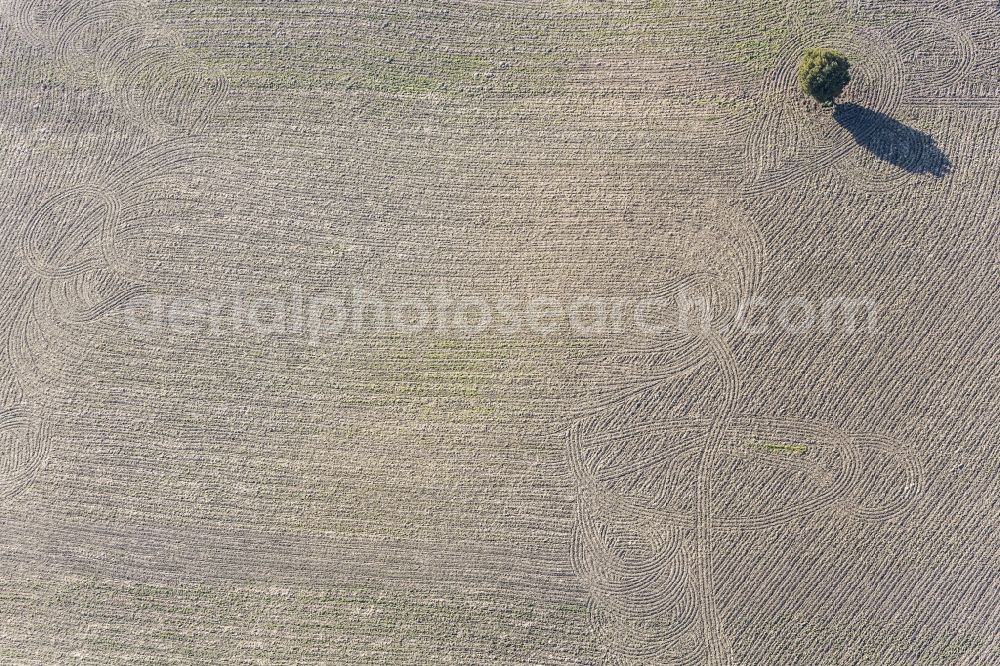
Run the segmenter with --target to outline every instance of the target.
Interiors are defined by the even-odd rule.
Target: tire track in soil
[[[720,616],[714,567],[714,534],[778,529],[802,517],[835,509],[867,520],[885,520],[905,510],[905,504],[925,487],[920,463],[900,445],[876,435],[844,433],[825,424],[742,416],[736,412],[740,393],[739,370],[728,341],[711,330],[690,340],[611,355],[613,360],[634,367],[637,359],[647,360],[640,368],[679,364],[672,372],[649,376],[626,393],[619,389],[607,390],[588,412],[578,416],[567,432],[567,459],[577,484],[578,495],[570,557],[578,576],[590,593],[591,617],[595,632],[608,647],[605,663],[612,664],[654,659],[671,664],[706,663],[716,666],[733,666],[737,660]],[[739,442],[752,439],[775,439],[802,443],[809,448],[838,454],[836,471],[810,458],[781,460],[776,469],[802,469],[819,483],[819,490],[795,505],[757,515],[717,516],[714,499],[719,462],[727,457],[747,458],[746,447]],[[713,416],[636,422],[635,406],[656,404],[658,385],[709,368],[717,385]],[[889,505],[865,505],[862,500],[886,480],[865,475],[864,455],[874,455],[881,460],[892,460],[904,476]],[[641,477],[652,472],[676,482],[688,475],[695,478],[693,507],[680,508],[660,489],[641,494]],[[762,271],[757,263],[736,271],[737,294],[744,298],[753,293]],[[751,262],[759,262],[765,253],[762,244],[749,243]],[[672,359],[668,353],[691,347],[701,351]],[[691,635],[690,618],[700,617],[700,629]],[[639,619],[652,617],[664,620],[659,626]],[[669,433],[676,438],[671,445],[662,437]],[[627,444],[636,437],[643,440],[630,448]],[[747,238],[759,238],[759,233],[749,232]]]
[[[10,22],[16,34],[28,43],[47,50],[63,70],[82,58],[96,65],[100,87],[143,128],[153,143],[94,181],[69,185],[32,207],[29,195],[22,210],[8,213],[15,221],[17,252],[29,276],[10,299],[3,351],[9,371],[0,408],[0,434],[5,445],[0,463],[0,499],[10,499],[26,491],[45,465],[52,450],[51,428],[45,414],[52,391],[83,370],[95,324],[133,299],[149,292],[142,279],[151,277],[127,259],[118,242],[120,231],[141,227],[144,218],[142,210],[152,186],[166,177],[175,177],[212,156],[199,138],[226,91],[226,82],[187,57],[180,45],[134,50],[136,41],[154,33],[141,6],[129,1],[61,4],[39,16],[39,3],[28,0],[13,5]],[[145,79],[161,81],[159,85],[145,88],[134,84]]]

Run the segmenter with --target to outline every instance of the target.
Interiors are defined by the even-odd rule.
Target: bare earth
[[[1000,7],[985,0],[548,0],[2,0],[0,300],[0,665],[159,664],[758,666],[991,666],[1000,663],[1000,316]],[[557,315],[552,326],[415,327],[421,299],[486,304],[499,315],[541,300],[564,312],[575,300],[618,303],[646,295],[708,308],[708,326],[641,331],[633,324],[586,331]],[[806,103],[794,80],[798,56],[811,46],[835,46],[851,58],[854,77],[836,111]],[[410,303],[406,323],[378,317],[335,327],[331,302]],[[839,300],[865,304],[853,327],[841,313],[822,326],[820,306]],[[750,304],[759,327],[738,326]]]

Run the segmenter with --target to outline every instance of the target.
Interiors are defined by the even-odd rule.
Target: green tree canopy
[[[832,49],[822,48],[814,48],[806,51],[799,64],[798,73],[798,81],[803,92],[811,96],[822,104],[827,105],[832,104],[841,93],[850,80],[850,69],[851,65],[845,55]]]

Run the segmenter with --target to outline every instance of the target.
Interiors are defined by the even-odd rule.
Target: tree
[[[832,49],[822,48],[814,48],[806,51],[799,64],[798,73],[798,81],[803,92],[811,96],[823,105],[831,105],[840,94],[851,79],[850,72],[851,64],[845,55]]]

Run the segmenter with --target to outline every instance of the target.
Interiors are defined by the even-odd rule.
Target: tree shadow
[[[901,123],[885,114],[853,103],[838,104],[832,117],[843,127],[851,133],[857,143],[878,158],[915,174],[928,174],[940,179],[952,171],[952,164],[931,136]]]

